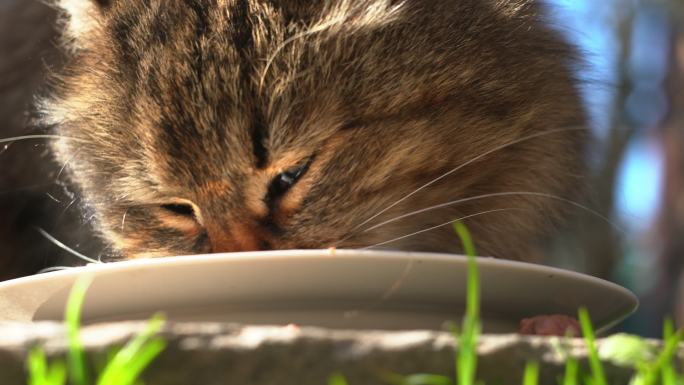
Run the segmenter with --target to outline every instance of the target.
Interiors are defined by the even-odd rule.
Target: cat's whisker
[[[485,194],[474,196],[464,198],[428,207],[407,213],[382,222],[362,231],[362,233],[368,232],[397,221],[413,216],[427,212],[459,204],[477,200],[496,197],[515,196],[527,196],[547,198],[566,203],[581,209],[601,219],[610,225],[619,232],[624,234],[625,230],[605,216],[597,211],[579,203],[556,195],[541,192],[525,191],[517,191],[515,192],[505,192]]]
[[[60,241],[55,238],[44,230],[42,228],[36,227],[35,229],[44,237],[57,246],[78,258],[89,263],[99,264],[103,262],[88,257],[69,247]]]
[[[130,210],[130,207],[124,211],[123,217],[122,215],[121,228],[121,229],[122,234],[125,230],[125,223],[128,211]]]
[[[55,178],[56,181],[58,181],[66,168],[71,161],[78,155],[78,151],[75,152],[75,153],[66,160],[60,169]]]
[[[572,131],[585,131],[589,129],[585,127],[567,127],[565,128],[553,129],[540,132],[510,141],[486,151],[475,157],[450,170],[436,178],[424,184],[402,198],[373,215],[356,226],[351,231],[352,233],[371,221],[418,193],[463,168],[491,154],[511,146],[540,137],[557,133]]]
[[[51,272],[69,270],[74,268],[76,267],[60,266],[52,266],[54,267],[50,267],[42,269],[37,272],[37,274],[49,273]]]
[[[6,138],[0,138],[0,144],[9,143],[26,140],[44,139],[55,140],[59,140],[63,139],[75,141],[83,143],[87,143],[85,140],[77,138],[63,136],[57,135],[25,135],[21,136],[18,136]]]
[[[447,226],[460,221],[482,215],[500,212],[518,210],[523,211],[527,209],[515,208],[503,208],[501,209],[497,209],[480,212],[471,215],[463,216],[453,220],[434,226],[418,231],[375,244],[361,248],[362,250],[375,248],[381,246],[402,240],[437,229],[442,227]]]
[[[64,215],[73,205],[79,199],[78,197],[74,197],[66,206],[63,210],[62,209],[61,215]]]
[[[47,196],[52,200],[57,203],[62,203],[62,202],[51,194],[50,193],[46,193]]]

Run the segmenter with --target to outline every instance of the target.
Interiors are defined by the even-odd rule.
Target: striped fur
[[[545,23],[537,2],[518,0],[308,0],[114,0],[104,3],[62,0],[71,62],[56,80],[60,88],[40,104],[46,120],[63,137],[53,148],[57,161],[68,164],[68,172],[95,216],[99,232],[119,255],[130,258],[206,252],[264,249],[367,246],[477,212],[514,208],[467,220],[482,253],[507,258],[522,258],[530,244],[564,211],[557,201],[540,196],[513,196],[485,199],[414,216],[365,233],[359,224],[427,182],[497,146],[552,129],[556,132],[504,148],[469,165],[374,218],[369,225],[424,207],[474,195],[507,191],[536,191],[568,198],[577,192],[583,173],[582,156],[584,136],[579,130],[557,130],[585,125],[585,119],[572,70],[577,60],[574,49]],[[446,227],[385,246],[408,250],[457,251],[459,247],[451,230]],[[307,163],[306,171],[291,189],[274,196],[274,177]]]

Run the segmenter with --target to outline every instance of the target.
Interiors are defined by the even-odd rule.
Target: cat
[[[575,73],[581,60],[575,48],[545,20],[543,4],[530,0],[58,0],[65,26],[62,41],[70,60],[53,79],[54,89],[38,102],[41,122],[61,137],[51,145],[57,165],[63,165],[113,258],[142,258],[219,252],[330,247],[460,252],[460,244],[449,223],[461,218],[472,232],[480,254],[511,259],[530,260],[530,249],[568,210],[567,200],[578,197],[585,172],[586,118]]]

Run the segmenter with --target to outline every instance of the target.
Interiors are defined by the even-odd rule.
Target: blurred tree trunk
[[[610,110],[606,112],[610,119],[610,133],[602,140],[593,140],[588,150],[588,159],[594,158],[586,188],[587,192],[586,201],[587,205],[609,218],[614,217],[615,203],[615,189],[619,170],[622,163],[625,151],[634,133],[634,128],[625,118],[625,105],[632,88],[632,80],[628,72],[629,59],[631,52],[634,9],[632,5],[625,4],[619,12],[615,11],[616,23],[615,27],[619,45],[617,49],[617,66],[615,70],[618,76],[615,80],[615,92]],[[612,224],[600,219],[596,214],[586,211],[578,211],[575,218],[570,222],[572,227],[553,245],[554,249],[550,254],[554,256],[553,264],[573,269],[603,278],[610,279],[623,253],[622,241]],[[600,153],[600,157],[593,156]]]
[[[612,112],[611,130],[602,151],[604,155],[598,170],[592,181],[591,192],[594,207],[601,208],[607,216],[614,218],[616,189],[618,176],[627,148],[635,133],[635,127],[626,117],[626,110],[627,100],[633,89],[633,80],[630,75],[629,66],[629,59],[631,54],[635,13],[635,8],[630,6],[615,14],[623,14],[616,26],[617,36],[619,40],[617,85]],[[587,264],[588,271],[595,275],[609,279],[613,273],[623,254],[623,247],[615,228],[604,221],[599,220],[594,216],[586,218],[585,223],[582,227],[583,244],[587,246],[590,251],[590,259]]]
[[[662,313],[676,314],[680,326],[684,326],[684,309],[682,305],[684,298],[684,281],[677,285],[678,280],[683,281],[682,271],[684,270],[684,28],[680,23],[673,34],[672,42],[671,67],[667,83],[667,89],[671,105],[669,115],[662,132],[663,147],[665,151],[665,185],[660,225],[662,229],[664,247],[662,259],[663,274],[653,299],[660,302]]]

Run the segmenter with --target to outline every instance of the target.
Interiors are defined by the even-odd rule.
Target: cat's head
[[[58,161],[64,164],[93,215],[99,233],[124,257],[138,257],[263,249],[379,246],[411,250],[456,251],[459,244],[446,222],[477,214],[466,220],[482,252],[511,258],[560,211],[555,201],[544,194],[567,197],[581,177],[582,126],[584,118],[572,73],[574,50],[543,22],[538,7],[529,1],[481,0],[349,0],[321,1],[231,0],[61,0],[67,16],[65,37],[73,60],[56,80],[57,91],[42,103],[47,120],[63,138],[53,146]],[[431,206],[478,195],[525,191],[541,194],[498,195],[419,213],[373,228],[377,224]],[[434,227],[429,231],[398,239]]]

